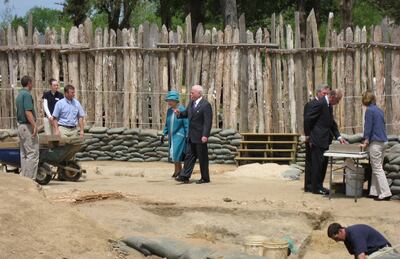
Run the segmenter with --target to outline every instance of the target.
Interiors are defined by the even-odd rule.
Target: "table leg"
[[[329,200],[331,199],[332,189],[333,173],[333,157],[330,157],[330,176],[329,191]]]
[[[357,176],[358,178],[357,172],[358,171],[354,172],[356,173],[355,190],[355,202],[357,202],[357,197],[358,185],[358,181]],[[356,159],[356,170],[359,168],[359,159]]]

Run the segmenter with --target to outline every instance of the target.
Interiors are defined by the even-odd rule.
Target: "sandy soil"
[[[21,258],[34,251],[34,257],[101,258],[123,256],[112,251],[108,239],[117,239],[136,235],[154,237],[164,236],[179,239],[197,245],[209,246],[219,249],[241,249],[244,238],[248,235],[263,235],[269,237],[291,237],[300,248],[300,254],[289,258],[350,258],[342,244],[337,244],[327,238],[325,229],[329,223],[336,221],[346,225],[361,223],[370,224],[382,232],[394,243],[400,243],[400,207],[398,201],[378,202],[363,197],[355,204],[353,199],[338,196],[331,200],[324,197],[302,192],[302,181],[290,181],[281,178],[279,172],[287,168],[276,165],[252,165],[243,167],[235,171],[236,167],[229,165],[210,165],[212,184],[179,184],[170,177],[173,165],[166,163],[90,162],[85,162],[81,164],[88,172],[79,182],[65,182],[53,181],[38,192],[35,185],[15,175],[0,174],[0,214],[1,220],[0,257]],[[121,198],[71,204],[68,199],[91,193],[111,193],[121,193]],[[193,181],[199,178],[198,168],[196,168]],[[139,258],[137,254],[129,258]],[[7,220],[11,223],[3,224]]]

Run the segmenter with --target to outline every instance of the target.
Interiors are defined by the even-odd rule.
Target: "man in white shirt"
[[[58,81],[54,79],[50,79],[49,82],[50,86],[50,90],[46,92],[45,91],[42,98],[43,100],[43,108],[45,115],[43,123],[44,125],[45,134],[48,135],[52,135],[53,133],[52,126],[53,122],[53,118],[52,114],[54,110],[56,103],[60,100],[64,98],[63,94],[58,91],[59,90],[59,86]]]

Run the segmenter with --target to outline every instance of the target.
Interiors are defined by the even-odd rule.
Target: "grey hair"
[[[330,89],[330,86],[328,84],[324,83],[322,84],[317,85],[316,90],[317,93],[321,92],[323,89],[328,89],[326,88]]]
[[[193,88],[191,89],[194,89],[198,91],[199,91],[199,92],[202,96],[203,92],[203,87],[200,85],[195,85],[191,87]]]

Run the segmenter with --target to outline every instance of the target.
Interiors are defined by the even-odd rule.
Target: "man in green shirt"
[[[20,141],[21,170],[21,175],[35,180],[37,174],[39,158],[39,150],[38,131],[36,123],[36,116],[32,96],[30,92],[33,86],[32,83],[32,78],[28,76],[23,76],[21,79],[22,88],[18,95],[16,99],[16,104],[18,127],[18,133]]]

